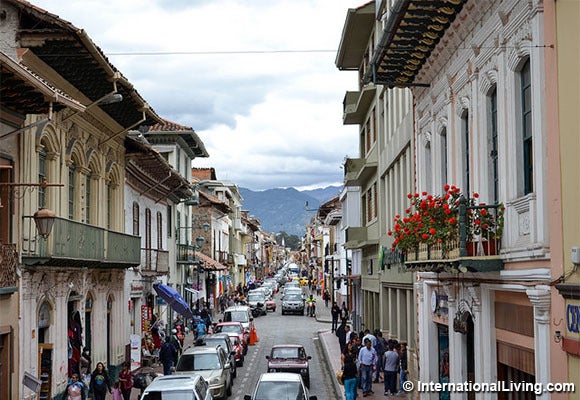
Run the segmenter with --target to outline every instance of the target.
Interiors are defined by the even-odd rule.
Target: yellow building
[[[556,18],[558,66],[558,89],[561,179],[562,220],[563,228],[564,281],[556,286],[565,301],[562,321],[558,321],[560,330],[555,333],[554,340],[559,340],[563,350],[567,352],[568,364],[568,381],[575,383],[576,392],[569,395],[569,399],[580,399],[580,273],[578,266],[580,255],[580,232],[578,228],[580,220],[580,209],[577,204],[580,197],[580,179],[578,172],[580,165],[578,155],[580,151],[580,119],[578,111],[580,107],[580,47],[578,43],[580,38],[580,3],[576,0],[556,1]]]

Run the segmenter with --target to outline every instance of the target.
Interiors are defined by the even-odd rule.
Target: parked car
[[[250,325],[253,319],[251,315],[250,308],[249,306],[232,306],[234,307],[229,307],[224,311],[223,322],[240,322],[244,328],[249,334]]]
[[[196,345],[199,343],[203,343],[203,345],[212,346],[218,345],[223,347],[226,352],[229,356],[230,360],[230,364],[232,369],[232,376],[235,378],[237,375],[237,362],[236,357],[237,349],[234,348],[234,345],[230,337],[227,333],[214,333],[216,334],[205,335],[201,337],[197,342],[196,340]]]
[[[264,373],[260,376],[252,395],[246,394],[244,400],[274,399],[279,400],[317,400],[317,396],[310,396],[308,389],[304,384],[300,375],[293,373]]]
[[[300,374],[306,386],[310,388],[309,367],[309,360],[311,360],[311,356],[308,356],[303,346],[295,344],[281,344],[272,347],[269,355],[265,355],[268,362],[268,372],[288,372]]]
[[[245,358],[244,351],[244,347],[239,337],[236,333],[231,332],[226,334],[230,335],[229,336],[233,346],[235,353],[236,351],[235,358],[237,366],[242,367],[244,363]]]
[[[282,312],[281,310],[282,315],[289,313],[296,313],[304,315],[305,311],[305,301],[303,297],[301,291],[300,293],[290,291],[292,292],[287,292],[283,295],[281,300],[282,304]]]
[[[212,398],[208,383],[201,374],[191,374],[187,375],[172,375],[160,376],[154,379],[150,385],[145,389],[140,399],[143,400],[157,400],[165,398],[181,399],[186,400],[212,400]]]
[[[244,348],[243,355],[247,354],[248,345],[249,341],[249,330],[247,333],[240,322],[222,322],[215,325],[214,333],[234,333],[238,335],[242,344]]]
[[[220,346],[195,346],[185,350],[179,358],[177,365],[174,369],[175,374],[188,375],[194,373],[202,375],[209,385],[212,397],[216,399],[226,399],[232,392],[233,378],[229,358],[224,349]]]

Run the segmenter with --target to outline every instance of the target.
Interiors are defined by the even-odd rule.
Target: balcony
[[[492,233],[469,234],[473,229],[473,215],[476,210],[485,210],[487,215],[497,215],[499,205],[485,205],[468,207],[460,206],[459,211],[458,235],[456,240],[430,245],[422,243],[413,251],[403,254],[398,251],[389,258],[404,262],[406,271],[425,272],[434,272],[438,273],[445,272],[453,274],[471,272],[493,272],[503,270],[504,264],[500,255],[501,245],[501,236],[497,237]]]
[[[6,295],[14,293],[18,290],[18,277],[17,273],[18,255],[16,251],[16,244],[6,244],[0,243],[0,295]]]
[[[343,125],[362,125],[364,122],[370,107],[375,97],[376,92],[376,88],[373,84],[365,86],[361,91],[347,91],[343,100]]]
[[[176,260],[178,264],[194,264],[200,261],[196,254],[199,252],[199,248],[195,245],[185,244],[177,244],[177,260]]]
[[[360,249],[366,246],[375,245],[379,243],[378,237],[376,233],[377,224],[375,223],[364,227],[347,227],[345,234],[345,249]]]
[[[34,219],[30,216],[23,217],[21,253],[23,264],[31,266],[97,267],[104,268],[126,268],[140,265],[140,237],[112,231],[102,228],[58,217],[55,220],[51,235],[45,241],[37,235]]]
[[[375,145],[367,155],[366,158],[348,158],[345,163],[345,177],[344,184],[347,186],[362,186],[376,174],[378,166],[377,146]]]
[[[167,274],[169,271],[169,252],[164,250],[155,249],[151,249],[141,248],[141,274],[147,276],[155,276]]]
[[[229,259],[229,253],[225,251],[218,251],[218,262],[224,265],[228,265]]]

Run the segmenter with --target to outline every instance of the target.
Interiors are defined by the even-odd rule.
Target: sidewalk
[[[318,331],[318,336],[329,373],[336,393],[340,399],[344,399],[344,386],[340,385],[336,379],[335,372],[341,368],[341,354],[337,336],[331,330],[332,317],[330,312],[331,303],[328,308],[324,306],[324,302],[321,298],[317,297],[317,314],[316,319],[320,322],[328,322],[329,328]],[[384,395],[384,384],[382,380],[378,383],[373,383],[372,388],[374,393],[366,397],[369,399],[389,399],[387,398],[406,400],[414,400],[418,397],[413,393],[407,393],[388,397]],[[357,389],[357,399],[362,398],[362,389]]]

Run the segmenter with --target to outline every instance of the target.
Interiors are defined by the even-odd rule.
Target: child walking
[[[115,382],[112,392],[113,396],[113,400],[123,400],[122,391],[121,393],[120,384],[118,380],[117,382]]]

